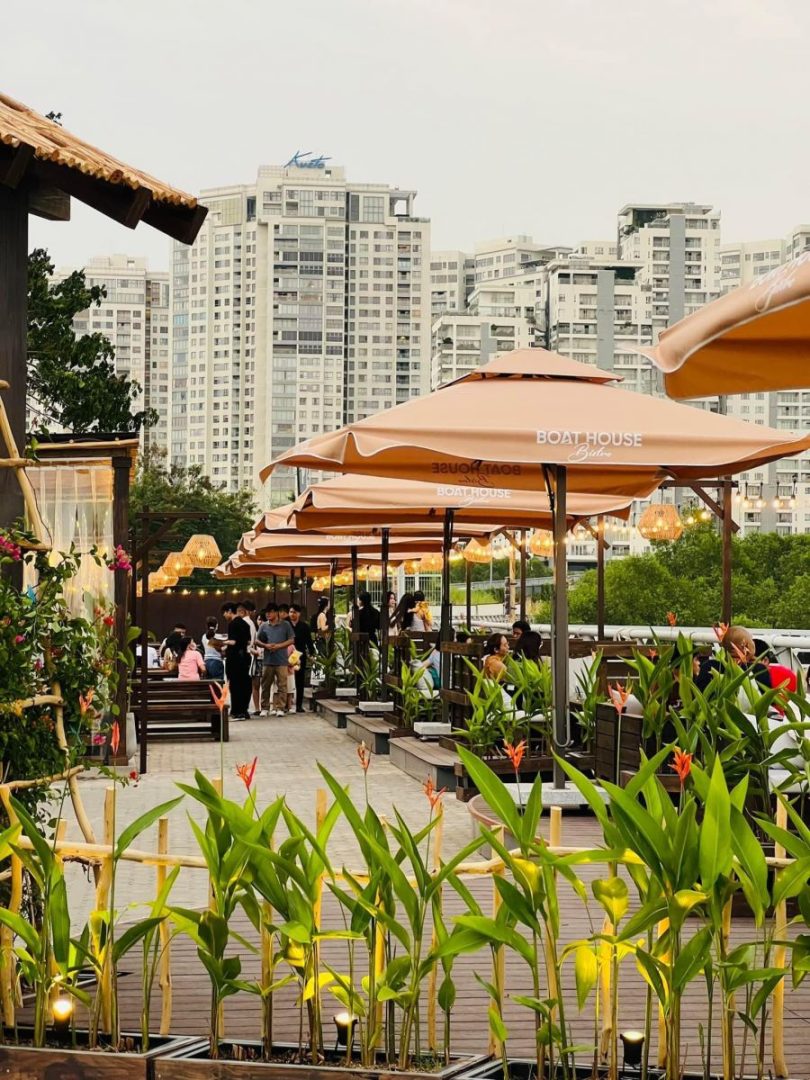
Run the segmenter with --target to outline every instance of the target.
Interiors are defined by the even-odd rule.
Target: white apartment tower
[[[651,315],[656,340],[660,331],[701,307],[719,294],[720,254],[720,214],[709,205],[685,202],[670,204],[628,204],[618,212],[618,256],[622,261],[641,265],[640,284],[651,286]]]
[[[473,257],[461,251],[431,251],[430,258],[431,313],[434,319],[445,312],[465,312],[470,294],[474,286],[475,267]]]
[[[73,320],[76,335],[99,332],[109,339],[115,350],[115,370],[140,384],[142,392],[135,404],[135,409],[154,408],[158,417],[157,424],[143,433],[144,446],[168,447],[169,391],[170,317],[169,275],[165,272],[150,271],[146,259],[125,255],[112,255],[91,259],[83,269],[88,287],[103,287],[107,294],[101,305],[81,313]],[[59,270],[56,279],[65,278],[71,271]]]
[[[403,401],[428,389],[430,336],[429,221],[412,215],[415,193],[380,184],[355,184],[347,180],[343,169],[327,164],[327,159],[298,155],[284,167],[262,167],[254,184],[209,190],[200,195],[210,212],[193,248],[174,245],[172,279],[174,290],[171,453],[174,461],[199,465],[217,482],[258,487],[258,471],[269,461],[302,440]],[[272,476],[263,496],[265,503],[285,502],[300,484],[313,480],[281,469]]]

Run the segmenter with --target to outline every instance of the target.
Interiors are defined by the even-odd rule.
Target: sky
[[[252,182],[261,164],[283,164],[298,149],[328,155],[357,182],[382,182],[418,191],[415,212],[432,220],[432,247],[470,249],[483,240],[522,232],[548,244],[615,236],[617,210],[627,202],[704,201],[721,209],[723,241],[777,237],[810,220],[810,149],[806,117],[810,86],[810,5],[804,0],[382,0],[138,0],[137,4],[104,0],[39,0],[5,12],[2,91],[40,111],[61,110],[65,127],[125,161],[192,193],[223,184]],[[88,257],[116,252],[148,256],[154,269],[168,267],[168,241],[145,224],[132,232],[75,202],[71,223],[32,222],[31,245],[46,246],[59,266],[82,264]]]

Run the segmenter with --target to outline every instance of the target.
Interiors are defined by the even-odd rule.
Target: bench
[[[333,726],[339,729],[345,729],[347,725],[347,716],[355,714],[355,706],[334,698],[325,698],[317,701],[316,707],[316,711],[328,721]]]
[[[413,778],[423,783],[429,778],[437,789],[444,788],[452,792],[456,791],[457,781],[455,773],[455,765],[459,760],[458,755],[434,743],[427,743],[413,737],[407,736],[389,740],[389,754],[391,762],[402,771]]]
[[[358,743],[364,742],[369,750],[375,754],[384,755],[389,754],[389,738],[392,731],[392,725],[381,718],[355,713],[347,717],[346,729],[348,736]]]
[[[210,688],[217,686],[213,680],[203,679],[196,681],[173,678],[149,680],[148,693],[148,713],[147,718],[149,739],[158,738],[177,738],[207,736],[217,741],[229,741],[229,712],[227,706],[223,711],[222,717],[212,698]],[[141,685],[139,681],[132,683],[132,709],[135,715],[136,730],[139,734],[142,710],[141,703]],[[222,719],[222,733],[219,726]]]

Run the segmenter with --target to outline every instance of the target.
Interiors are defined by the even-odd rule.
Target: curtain
[[[73,544],[82,555],[79,573],[66,584],[65,597],[72,614],[92,617],[93,609],[100,604],[107,606],[113,603],[114,576],[104,562],[113,552],[113,470],[109,460],[59,458],[59,464],[43,464],[28,470],[43,521],[50,534],[53,550],[49,556],[53,565],[58,563],[62,552],[68,552]],[[89,553],[95,545],[102,560],[100,567]],[[29,568],[27,584],[35,585],[35,576]]]

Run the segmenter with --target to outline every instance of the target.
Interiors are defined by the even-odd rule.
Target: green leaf
[[[516,840],[522,836],[522,822],[513,798],[497,775],[478,757],[464,747],[459,747],[459,756],[471,779],[485,800]]]
[[[732,863],[732,847],[729,842],[731,830],[731,804],[719,755],[715,759],[705,806],[704,817],[700,827],[699,862],[702,886],[707,891],[712,890],[719,876],[728,876]]]
[[[676,959],[673,970],[673,986],[675,993],[681,993],[685,987],[711,960],[712,931],[710,927],[705,927],[700,930],[684,945]]]
[[[151,916],[142,920],[127,929],[115,940],[113,950],[113,958],[116,963],[133,947],[150,933],[164,921],[164,917]]]
[[[590,945],[583,944],[577,947],[575,954],[575,979],[578,1007],[581,1012],[591,991],[596,984],[598,977],[598,963],[594,948]]]
[[[502,1043],[506,1042],[508,1035],[507,1029],[496,1007],[492,1004],[488,1010],[489,1025],[492,1033],[496,1040]]]
[[[17,914],[5,908],[0,908],[0,922],[10,928],[14,934],[23,940],[31,954],[35,956],[40,953],[40,936],[33,926]]]
[[[136,838],[159,819],[167,814],[183,800],[183,795],[151,808],[125,828],[121,833],[115,847],[114,858],[119,860],[122,855],[131,845]]]
[[[603,907],[614,926],[618,924],[627,911],[629,903],[628,888],[626,882],[617,876],[604,879],[598,879],[592,882],[592,888],[595,898]]]

